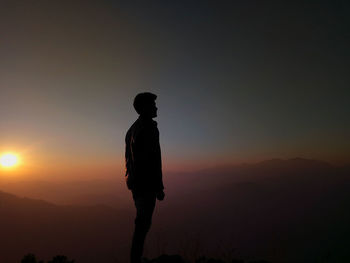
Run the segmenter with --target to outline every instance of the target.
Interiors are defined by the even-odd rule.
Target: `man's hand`
[[[162,201],[164,199],[165,195],[164,191],[161,191],[157,193],[156,198],[160,201]]]

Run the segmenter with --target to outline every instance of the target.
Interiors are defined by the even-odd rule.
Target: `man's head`
[[[157,95],[147,92],[143,93],[140,93],[136,95],[133,105],[137,113],[141,116],[151,118],[157,117],[157,108],[155,102]]]

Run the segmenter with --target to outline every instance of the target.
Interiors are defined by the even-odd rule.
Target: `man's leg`
[[[137,212],[135,222],[135,228],[132,241],[131,252],[131,263],[140,263],[143,252],[144,244],[146,236],[149,230],[151,225],[153,212],[155,207],[156,199],[156,195],[153,193],[141,193],[133,192],[133,197],[135,204]]]

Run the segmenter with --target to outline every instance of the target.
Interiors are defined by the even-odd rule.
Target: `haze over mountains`
[[[147,242],[146,256],[155,257],[162,253],[179,254],[194,257],[202,253],[217,256],[232,249],[234,257],[248,259],[264,259],[276,262],[343,262],[350,259],[347,249],[350,244],[350,211],[350,170],[346,167],[340,168],[321,161],[297,158],[288,160],[275,159],[259,163],[209,169],[191,173],[172,173],[163,175],[166,189],[166,199],[162,202],[158,202],[153,219],[153,225]],[[135,213],[130,193],[120,179],[114,181],[96,181],[55,183],[51,182],[2,182],[0,186],[0,221],[2,237],[6,241],[1,248],[0,262],[18,262],[25,253],[32,252],[44,259],[60,253],[81,262],[112,262],[116,259],[123,260],[127,257]],[[29,198],[43,199],[44,201]]]

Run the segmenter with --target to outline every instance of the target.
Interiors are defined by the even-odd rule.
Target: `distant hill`
[[[44,201],[25,198],[20,198],[4,192],[0,192],[0,215],[1,237],[2,241],[1,245],[0,262],[19,262],[22,256],[30,252],[38,255],[44,259],[49,259],[52,255],[63,254],[75,259],[79,262],[99,262],[99,260],[106,260],[103,262],[111,262],[115,257],[120,259],[129,245],[125,240],[129,240],[132,229],[132,215],[127,211],[118,210],[103,206],[57,206]]]
[[[131,195],[125,186],[124,178],[119,178],[119,180],[104,180],[100,179],[92,180],[86,180],[64,181],[60,182],[50,181],[29,180],[21,181],[3,180],[0,183],[0,189],[3,189],[7,192],[20,196],[30,197],[30,198],[46,200],[52,203],[63,205],[92,205],[103,204],[120,208],[125,208],[130,207],[131,204],[130,199]]]
[[[345,174],[350,172],[350,167],[335,167],[328,163],[322,161],[298,158],[284,160],[280,159],[273,159],[251,164],[245,164],[229,166],[220,166],[208,169],[199,170],[194,172],[170,173],[164,172],[164,179],[167,190],[179,189],[183,192],[189,187],[191,192],[196,188],[206,188],[229,183],[244,182],[251,180],[255,181],[267,177],[275,177],[288,175],[301,176],[306,173],[329,174],[341,171]],[[103,204],[119,208],[127,209],[132,207],[131,195],[125,185],[124,175],[122,175],[114,180],[107,179],[65,181],[59,182],[31,180],[22,181],[2,180],[0,183],[0,189],[18,196],[47,200],[52,203],[63,205],[92,205]]]
[[[183,230],[186,224],[192,226],[185,230],[210,238],[205,240],[207,251],[215,249],[215,243],[222,239],[223,246],[236,248],[237,253],[243,254],[247,257],[252,255],[276,262],[341,262],[350,261],[346,247],[350,246],[350,209],[350,170],[320,161],[296,158],[287,160],[276,159],[253,164],[248,164],[229,167],[209,169],[196,173],[172,175],[172,181],[178,188],[174,190],[174,197],[166,206],[162,207],[164,216],[169,215],[163,222],[167,222],[172,218],[178,222],[179,228],[174,229],[174,233]],[[178,208],[181,212],[171,212]]]
[[[346,167],[336,167],[324,162],[298,158],[287,160],[271,160],[259,163],[209,169],[194,173],[181,173],[165,174],[164,179],[166,195],[164,202],[158,202],[153,220],[153,225],[147,240],[146,253],[148,257],[153,258],[163,254],[178,254],[190,258],[198,258],[202,253],[219,258],[230,252],[234,258],[242,258],[246,260],[265,259],[274,262],[350,262],[348,251],[350,244],[350,172]],[[4,252],[0,253],[0,262],[14,262],[27,253],[34,253],[45,260],[57,254],[63,254],[80,262],[101,262],[101,258],[107,262],[112,262],[116,258],[123,260],[127,257],[133,227],[134,211],[130,193],[125,189],[126,203],[118,208],[118,201],[113,209],[104,205],[80,206],[61,206],[38,200],[34,200],[0,192],[0,222],[2,239],[6,241],[1,248]],[[98,190],[94,190],[92,183],[83,184],[86,192],[93,191],[100,193],[97,204],[110,204],[110,197],[104,202],[103,193],[111,193],[113,185],[105,183],[97,184]],[[80,189],[77,182],[73,189]],[[67,187],[61,194],[69,192]]]
[[[322,161],[299,158],[295,158],[286,160],[280,159],[273,159],[251,164],[244,164],[228,166],[220,166],[189,173],[172,173],[166,178],[170,185],[175,185],[186,189],[190,187],[192,191],[195,188],[203,188],[214,187],[233,183],[264,181],[268,178],[275,180],[296,180],[301,177],[317,175],[319,176],[337,174],[337,176],[341,176],[341,174],[350,174],[350,168],[348,169],[344,167],[336,167],[326,162]]]

